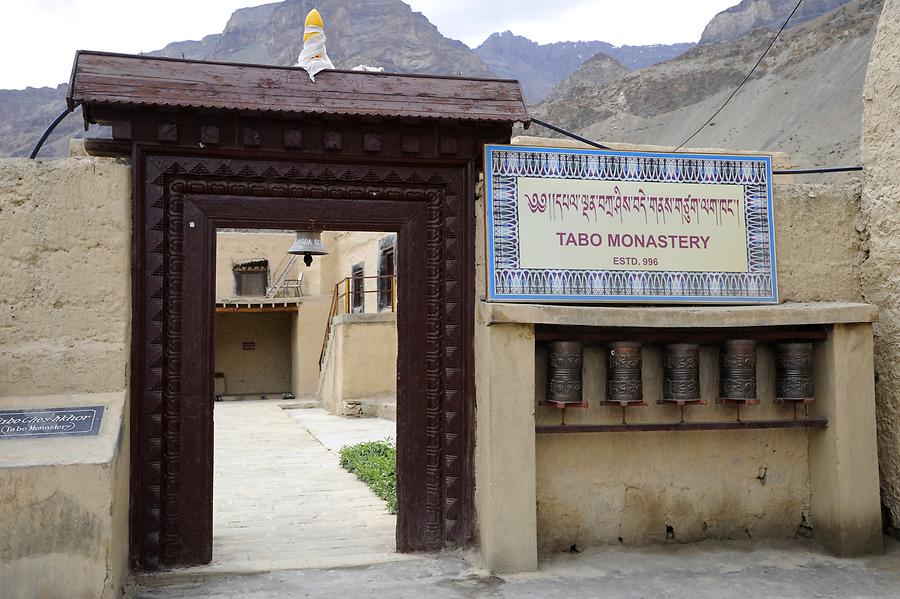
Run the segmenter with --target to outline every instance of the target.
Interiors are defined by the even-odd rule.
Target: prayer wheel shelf
[[[537,432],[550,433],[747,429],[762,428],[827,428],[827,419],[801,418],[797,407],[814,402],[814,341],[825,339],[827,331],[818,327],[787,329],[736,330],[694,331],[631,331],[608,329],[566,330],[560,326],[536,329],[536,338],[547,350],[547,381],[545,396],[539,405],[562,409],[560,425],[537,426]],[[736,414],[734,421],[716,422],[685,422],[685,407],[696,408],[708,404],[701,395],[701,348],[717,347],[718,355],[716,403],[733,406]],[[644,350],[650,350],[655,370],[650,376],[661,375],[661,394],[655,398],[655,404],[679,407],[681,416],[678,422],[638,423],[628,424],[625,410],[648,405],[644,385]],[[758,375],[757,355],[762,347],[774,355],[774,367],[766,370],[765,389],[775,389],[771,404],[793,406],[793,417],[789,419],[741,420],[741,407],[761,404],[757,393]],[[622,422],[614,424],[565,424],[565,407],[587,408],[594,401],[599,405],[621,407]],[[598,368],[597,364],[585,365],[585,348],[601,351],[605,358],[605,382],[598,397],[585,397],[586,368]],[[710,366],[708,356],[705,368]]]

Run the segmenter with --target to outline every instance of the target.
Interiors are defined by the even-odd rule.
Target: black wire
[[[64,111],[60,113],[45,131],[34,147],[30,155],[30,159],[35,159],[37,155],[47,138],[61,121],[77,107],[79,103],[75,102],[71,107],[67,107]]]
[[[858,171],[863,171],[863,166],[846,166],[844,167],[827,167],[803,169],[784,169],[771,171],[773,175],[792,175],[819,174]],[[532,118],[531,122],[547,128],[599,149],[609,150],[613,149],[556,126],[545,122],[538,119]]]
[[[531,122],[552,130],[556,132],[567,136],[571,138],[599,149],[610,150],[611,148],[598,143],[561,128],[532,117]]]
[[[863,166],[847,166],[845,167],[828,167],[804,169],[791,169],[773,170],[772,175],[795,175],[818,174],[859,171],[863,171]]]
[[[761,63],[773,46],[778,38],[787,26],[789,22],[801,5],[804,0],[798,0],[797,4],[780,28],[756,63],[744,79],[717,111],[699,128],[689,137],[673,150],[674,153],[679,150],[694,138],[698,134],[710,123],[711,123],[736,95],[747,82]]]

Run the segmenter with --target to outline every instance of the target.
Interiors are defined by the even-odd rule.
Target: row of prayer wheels
[[[756,353],[756,341],[736,339],[725,341],[720,350],[719,387],[719,400],[723,402],[752,404],[757,402]],[[775,343],[776,384],[775,389],[776,401],[786,403],[810,403],[814,401],[813,375],[813,344],[809,342]],[[546,404],[558,407],[584,406],[582,374],[583,366],[583,343],[575,341],[558,341],[549,344],[549,365]],[[666,344],[663,363],[664,369],[663,402],[681,405],[701,402],[700,383],[700,345],[692,343]],[[609,344],[607,358],[607,392],[605,403],[625,406],[643,403],[641,343],[623,341]]]

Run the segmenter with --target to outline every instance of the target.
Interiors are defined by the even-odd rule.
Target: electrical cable
[[[862,171],[864,170],[862,166],[846,166],[842,167],[803,168],[797,169],[787,169],[773,170],[772,175],[794,175],[817,174]]]
[[[741,83],[731,94],[718,110],[702,125],[690,136],[672,151],[676,152],[686,145],[720,114],[722,110],[726,107],[747,82],[764,59],[801,5],[804,0],[798,0],[796,5],[759,59]]]
[[[858,166],[848,167],[830,167],[807,169],[800,169],[774,170],[772,175],[791,175],[862,171],[864,167]],[[556,132],[596,148],[604,150],[613,150],[611,148],[541,120],[532,118],[531,122],[552,130]],[[35,159],[42,146],[47,138],[61,121],[80,104],[76,102],[71,108],[67,108],[57,116],[38,141],[30,155],[30,159]]]
[[[793,169],[772,170],[772,175],[794,175],[817,174],[862,171],[863,166],[844,166],[840,167],[821,167]],[[545,122],[538,119],[532,118],[531,122],[552,130],[593,147],[605,150],[611,150],[613,149],[568,131],[562,128]]]
[[[34,147],[30,155],[30,159],[34,160],[46,140],[52,132],[68,114],[72,113],[79,104],[79,102],[75,102],[71,107],[67,107],[64,111],[59,114],[45,131]]]
[[[551,124],[545,122],[535,118],[530,118],[531,122],[549,129],[596,148],[604,150],[612,150],[607,146],[603,145]]]

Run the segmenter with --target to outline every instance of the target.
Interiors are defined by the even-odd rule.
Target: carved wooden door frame
[[[398,551],[427,551],[470,544],[474,531],[473,475],[474,413],[474,180],[471,160],[426,161],[312,156],[245,157],[246,153],[172,150],[134,145],[133,260],[133,345],[131,405],[132,461],[130,541],[132,566],[143,569],[208,563],[212,556],[212,374],[215,229],[225,227],[397,231],[402,305],[398,315]]]

